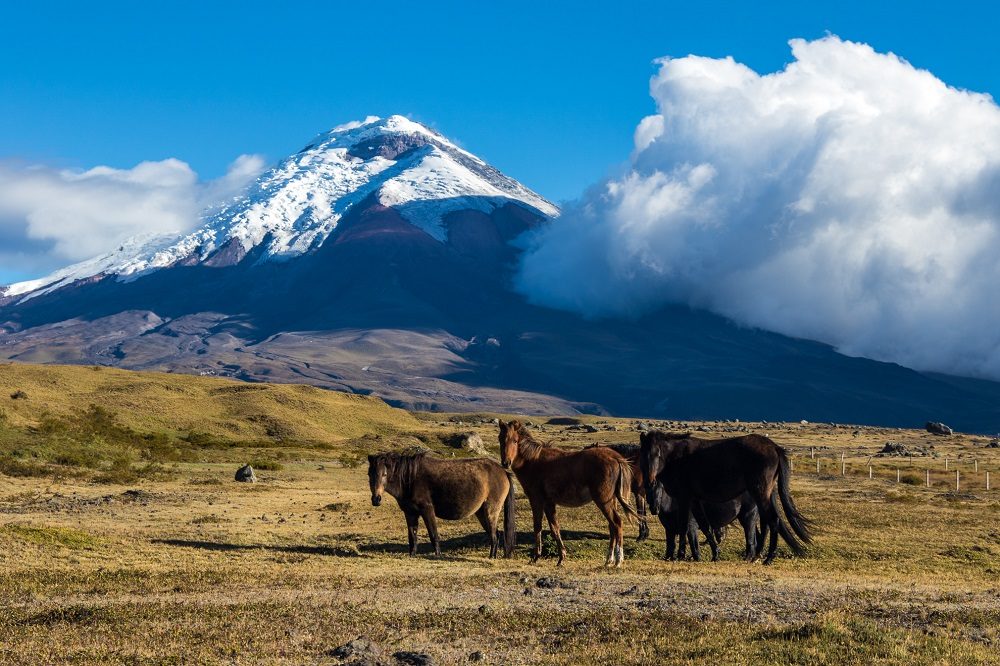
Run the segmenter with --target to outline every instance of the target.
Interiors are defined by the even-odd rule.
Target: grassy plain
[[[1000,664],[1000,452],[979,436],[934,437],[923,432],[823,424],[653,423],[667,427],[762,432],[794,451],[796,501],[819,528],[808,558],[781,557],[771,567],[741,563],[739,530],[729,532],[722,562],[662,562],[662,532],[654,522],[652,540],[636,545],[632,527],[623,571],[604,570],[605,528],[592,506],[561,513],[571,557],[565,567],[527,563],[530,516],[525,499],[518,500],[520,545],[515,559],[490,561],[475,519],[442,525],[444,557],[406,557],[403,517],[392,503],[370,506],[363,454],[422,443],[443,455],[467,455],[442,443],[453,432],[475,430],[495,452],[495,415],[410,414],[366,398],[291,386],[251,385],[206,378],[99,369],[0,365],[0,663],[239,664],[340,664],[331,650],[363,634],[383,647],[387,665],[398,650],[428,653],[435,663],[550,664]],[[637,441],[635,420],[582,417],[599,430],[590,434],[532,417],[541,440],[571,447],[597,442]],[[259,484],[234,483],[236,466],[256,460]],[[873,458],[887,441],[903,443],[916,457]],[[994,490],[984,490],[987,470],[992,471]],[[957,466],[961,490],[953,491]]]

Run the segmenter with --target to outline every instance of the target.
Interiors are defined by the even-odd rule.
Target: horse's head
[[[510,469],[518,455],[519,450],[520,432],[523,426],[518,420],[514,420],[507,423],[500,421],[499,428],[499,440],[500,454],[502,466],[506,469]]]
[[[382,455],[368,455],[369,465],[368,473],[371,492],[372,506],[379,506],[382,500],[382,496],[389,477],[389,465],[386,456]]]
[[[655,431],[640,432],[640,448],[639,463],[646,483],[647,501],[651,510],[655,513],[661,505],[664,491],[659,476],[663,470],[665,464],[662,447]]]

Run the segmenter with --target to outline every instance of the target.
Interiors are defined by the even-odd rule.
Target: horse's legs
[[[714,528],[711,524],[709,520],[702,504],[699,500],[692,503],[692,507],[696,521],[706,537],[707,542],[712,552],[712,561],[718,561],[719,557],[719,550]],[[697,542],[697,532],[695,532],[695,542]],[[691,550],[695,550],[694,544]]]
[[[417,534],[420,516],[419,513],[413,512],[405,512],[405,515],[407,526],[409,546],[409,556],[415,556],[417,552]]]
[[[756,536],[757,525],[753,514],[749,512],[744,512],[739,515],[739,520],[743,529],[745,538],[745,543],[744,560],[751,561],[757,549]]]
[[[693,519],[688,522],[687,529],[683,535],[681,548],[680,559],[684,560],[684,544],[686,543],[690,546],[691,552],[691,559],[694,561],[701,561],[698,526],[697,521]]]
[[[649,538],[649,531],[647,515],[647,503],[641,488],[638,492],[634,492],[636,508],[639,518],[639,533],[637,541],[643,541]]]
[[[675,540],[676,536],[675,532],[672,528],[668,514],[661,512],[658,517],[665,531],[665,546],[664,559],[669,561],[674,559],[675,553]]]
[[[496,527],[496,516],[489,511],[488,503],[484,503],[482,507],[476,512],[476,516],[481,524],[487,535],[490,545],[490,558],[496,558],[498,555],[498,539]]]
[[[609,526],[609,546],[608,555],[605,566],[613,565],[616,567],[620,566],[624,560],[623,543],[623,522],[621,517],[617,511],[615,505],[616,500],[613,496],[604,502],[595,501],[602,513],[607,519]]]
[[[677,525],[679,529],[680,539],[678,559],[683,560],[685,556],[687,542],[691,543],[693,555],[697,553],[697,537],[696,532],[693,540],[691,537],[691,533],[694,528],[692,525],[692,513],[691,500],[687,498],[681,499],[675,497],[676,515]]]
[[[562,566],[566,555],[566,551],[562,539],[556,511],[556,504],[549,502],[544,505],[544,511],[552,533],[559,550],[559,554],[557,566]]]
[[[758,488],[751,491],[758,508],[758,512],[761,520],[762,529],[769,532],[768,552],[763,561],[764,565],[772,563],[776,553],[778,536],[778,525],[779,515],[770,495],[764,488]]]
[[[432,506],[429,506],[423,509],[422,514],[423,519],[431,540],[434,547],[435,556],[440,556],[441,552],[439,536],[436,523],[436,517]]]
[[[541,503],[533,498],[529,498],[533,519],[533,525],[535,545],[530,562],[535,563],[541,557],[542,551],[542,521],[543,515]]]

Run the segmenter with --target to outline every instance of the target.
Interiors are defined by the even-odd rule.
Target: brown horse
[[[768,564],[774,559],[779,533],[796,555],[804,554],[803,546],[795,539],[795,534],[806,543],[810,543],[809,522],[797,509],[791,497],[789,485],[790,471],[787,456],[783,449],[767,437],[755,434],[712,440],[696,438],[690,434],[668,434],[658,430],[640,434],[642,467],[647,480],[648,500],[651,505],[660,505],[656,495],[658,484],[677,504],[677,514],[681,527],[689,523],[694,502],[726,502],[748,492],[755,504],[760,518],[762,532],[767,532],[770,538],[768,552],[763,563]],[[784,528],[774,496],[776,491],[794,535]],[[746,559],[750,561],[758,556],[747,548]],[[710,545],[713,540],[712,534],[707,534]]]
[[[626,444],[596,444],[590,446],[605,446],[615,451],[624,457],[630,464],[632,471],[632,478],[631,491],[634,497],[639,526],[638,542],[646,540],[649,536],[649,531],[647,515],[647,507],[645,482],[640,463],[640,446],[636,444]]]
[[[595,447],[574,451],[570,451],[544,445],[536,441],[525,427],[517,421],[501,422],[499,437],[502,465],[513,470],[528,497],[532,509],[535,545],[531,561],[537,561],[542,551],[542,518],[543,512],[559,548],[558,566],[563,563],[566,554],[556,513],[556,506],[579,507],[593,500],[608,521],[610,540],[606,565],[620,566],[624,559],[623,547],[622,518],[618,511],[620,505],[629,516],[637,515],[627,502],[632,475],[630,465],[620,454],[606,447]]]
[[[498,556],[497,524],[503,511],[504,554],[506,558],[512,555],[516,540],[515,509],[515,486],[512,476],[495,462],[487,459],[446,460],[432,457],[422,452],[416,454],[390,453],[369,456],[369,479],[373,506],[380,506],[383,492],[393,495],[406,518],[409,540],[409,555],[414,556],[416,552],[418,522],[422,516],[436,555],[441,555],[436,519],[459,520],[475,514],[490,540],[490,558]]]

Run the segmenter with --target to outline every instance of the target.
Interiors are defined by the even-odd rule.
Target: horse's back
[[[425,485],[433,503],[436,515],[445,519],[458,519],[467,517],[479,509],[492,494],[500,493],[500,497],[505,497],[508,485],[506,472],[496,463],[488,459],[451,460],[429,459],[430,464],[425,465],[421,482]]]

